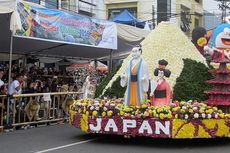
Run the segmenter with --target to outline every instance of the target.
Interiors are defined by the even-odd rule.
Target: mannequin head
[[[159,60],[158,64],[159,64],[158,68],[155,69],[154,74],[156,76],[160,78],[163,78],[165,76],[166,77],[170,77],[171,73],[171,71],[167,69],[165,69],[168,64],[168,62],[167,61],[163,59],[164,60]]]
[[[141,57],[142,51],[141,46],[138,46],[133,48],[131,53],[132,59],[139,59]]]

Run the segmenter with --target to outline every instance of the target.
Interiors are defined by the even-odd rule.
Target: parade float
[[[160,23],[141,44],[143,46],[137,46],[132,49],[130,56],[125,59],[121,67],[113,77],[103,91],[100,98],[77,100],[70,107],[70,123],[84,132],[92,134],[98,133],[103,134],[123,135],[127,137],[144,136],[156,138],[171,138],[175,139],[186,138],[205,138],[230,137],[230,119],[229,108],[230,104],[229,97],[229,70],[226,65],[230,62],[227,50],[230,48],[228,29],[229,31],[229,25],[223,25],[214,30],[211,46],[206,46],[204,50],[213,57],[213,62],[220,63],[218,68],[208,71],[213,74],[212,78],[204,80],[206,72],[200,71],[199,67],[205,67],[201,70],[209,69],[205,59],[199,52],[192,43],[177,26],[171,23]],[[185,68],[192,66],[187,64],[190,59],[199,65],[195,67],[199,71],[185,71]],[[124,97],[117,97],[107,96],[113,94],[112,90],[113,88],[117,93],[125,90]],[[206,99],[192,97],[194,100],[188,100],[194,93],[199,96],[207,95]],[[183,73],[191,73],[191,77],[184,77]],[[204,88],[209,84],[213,85],[212,88]],[[181,85],[182,90],[178,90],[179,84]],[[191,78],[196,79],[194,82],[190,81]],[[192,85],[198,83],[197,86]]]

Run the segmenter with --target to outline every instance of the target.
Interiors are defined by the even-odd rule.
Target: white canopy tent
[[[111,51],[110,49],[94,47],[78,45],[66,44],[48,41],[39,40],[30,38],[13,37],[13,47],[12,45],[13,54],[32,55],[46,56],[50,57],[51,56],[61,58],[70,58],[93,59],[98,59],[104,57],[108,57]],[[0,26],[0,34],[1,32],[0,41],[0,53],[9,53],[10,47],[10,38],[11,34],[9,26],[13,32],[21,27],[20,22],[19,16],[14,9],[16,0],[0,0],[0,23],[2,23]],[[119,24],[117,24],[118,38],[118,49],[112,53],[119,54],[126,52],[129,52],[133,46],[137,44],[144,38],[148,35],[149,31],[148,31],[130,26]],[[36,5],[35,3],[31,5]],[[10,12],[14,11],[13,13]]]

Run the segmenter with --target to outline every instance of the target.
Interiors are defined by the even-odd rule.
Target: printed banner
[[[30,37],[49,41],[81,45],[112,49],[117,49],[117,31],[115,23],[104,20],[100,20],[83,16],[77,14],[73,14],[65,12],[60,10],[43,8],[36,7],[24,2],[18,2],[18,10],[22,24],[23,29],[15,34],[23,37]]]

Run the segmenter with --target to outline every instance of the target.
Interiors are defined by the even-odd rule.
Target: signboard
[[[36,6],[31,5],[25,2],[19,2],[17,6],[18,6],[18,10],[22,24],[23,29],[21,31],[17,31],[16,36],[23,37],[27,37],[62,43],[73,44],[111,49],[117,49],[117,31],[115,23],[104,20],[100,20],[83,16],[76,14],[72,14],[59,10],[54,9],[40,8]]]
[[[115,118],[89,118],[88,121],[89,127],[88,132],[93,133],[99,133],[118,134],[122,135],[125,134],[134,135],[155,137],[168,138],[171,136],[171,120],[166,120],[148,119],[144,120],[140,119],[126,119],[119,117]]]

